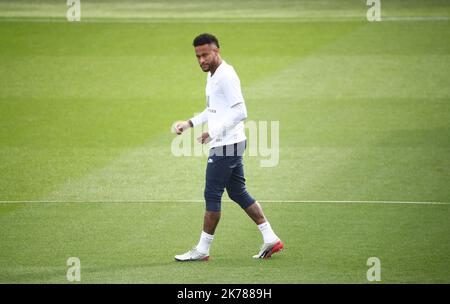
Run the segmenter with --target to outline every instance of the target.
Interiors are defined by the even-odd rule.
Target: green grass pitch
[[[67,22],[65,1],[0,1],[0,283],[66,283],[67,258],[78,257],[81,262],[81,283],[367,283],[368,257],[378,257],[381,262],[381,283],[450,283],[450,43],[450,5],[445,1],[382,1],[382,22],[367,22],[365,0],[275,1],[192,1],[134,2],[81,0],[81,22]],[[174,137],[169,128],[175,120],[189,118],[204,107],[205,74],[199,69],[191,44],[196,34],[210,31],[219,37],[223,58],[235,67],[240,77],[249,115],[252,121],[280,121],[280,158],[277,167],[260,167],[261,156],[244,158],[249,192],[260,201],[276,233],[285,241],[285,250],[268,260],[251,259],[263,241],[257,228],[224,194],[223,213],[211,251],[211,260],[206,263],[176,263],[172,257],[195,246],[201,231],[204,206],[202,200],[206,157],[173,157],[170,148]]]

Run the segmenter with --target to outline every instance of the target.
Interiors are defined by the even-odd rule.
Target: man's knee
[[[208,209],[205,213],[205,217],[211,220],[219,221],[221,217],[221,212],[219,211],[208,211]]]
[[[230,191],[227,191],[230,198],[232,200],[238,204],[239,204],[242,209],[245,209],[252,205],[254,202],[255,204],[255,199],[254,199],[250,196],[246,190],[245,191],[238,193]]]

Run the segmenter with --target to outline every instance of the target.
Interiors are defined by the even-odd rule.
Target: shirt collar
[[[210,78],[213,77],[218,74],[223,66],[226,65],[226,61],[222,59],[222,62],[221,63],[217,68],[214,74],[211,77],[211,72],[209,72],[209,76]]]

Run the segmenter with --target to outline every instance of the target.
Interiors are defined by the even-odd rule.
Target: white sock
[[[261,232],[263,237],[264,243],[270,243],[274,242],[279,239],[272,229],[270,224],[267,220],[265,223],[258,225],[258,227]]]
[[[214,238],[214,235],[211,235],[202,231],[199,242],[196,247],[197,250],[202,253],[207,254],[209,253],[209,249],[212,242]]]

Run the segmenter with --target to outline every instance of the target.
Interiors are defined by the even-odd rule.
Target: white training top
[[[190,119],[194,127],[203,123],[208,122],[208,133],[212,140],[209,142],[210,148],[214,147],[236,143],[240,142],[246,139],[243,120],[247,118],[247,112],[244,99],[241,91],[240,80],[233,67],[223,60],[212,76],[210,72],[208,72],[206,88],[206,108],[202,113]]]

